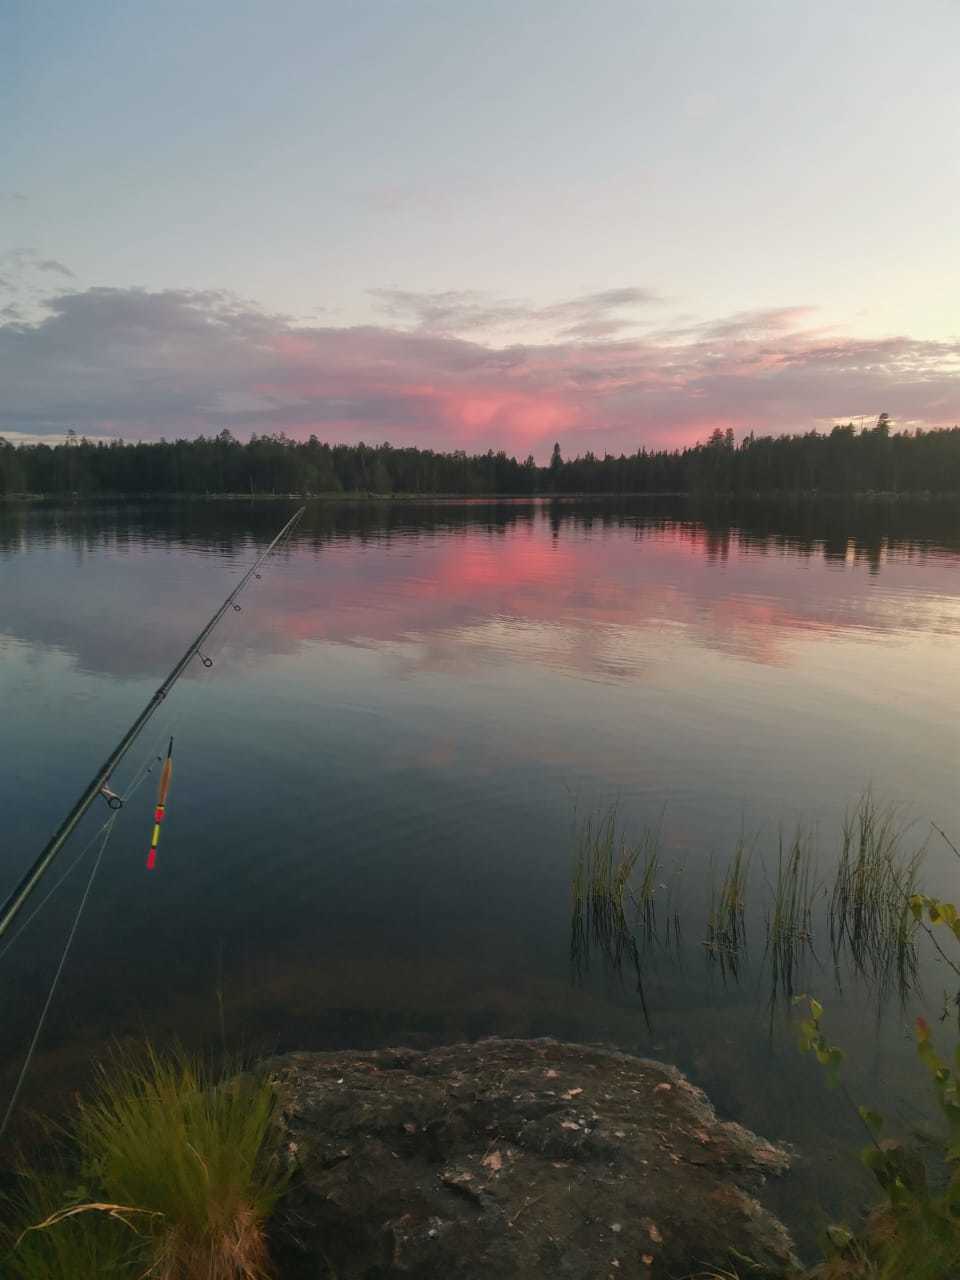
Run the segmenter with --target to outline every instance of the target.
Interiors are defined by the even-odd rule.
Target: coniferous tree
[[[21,493],[95,495],[310,494],[360,493],[397,494],[581,494],[688,493],[716,495],[902,493],[960,494],[960,428],[894,432],[888,414],[881,414],[873,426],[859,430],[851,423],[835,425],[831,431],[773,436],[748,432],[738,444],[731,428],[715,428],[705,442],[676,450],[637,449],[636,453],[598,456],[592,450],[565,460],[557,442],[546,467],[539,467],[531,454],[522,462],[502,450],[478,455],[406,447],[330,444],[313,435],[305,442],[282,435],[254,435],[244,444],[226,429],[211,437],[143,442],[92,442],[72,431],[61,442],[14,445],[0,438],[0,496]]]

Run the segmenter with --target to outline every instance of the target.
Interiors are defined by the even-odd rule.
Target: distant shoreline
[[[310,493],[258,492],[211,493],[185,492],[18,493],[0,494],[0,505],[94,505],[102,503],[260,503],[290,501],[327,504],[479,504],[538,504],[567,502],[682,499],[704,501],[773,501],[786,503],[851,501],[859,503],[960,503],[960,493],[924,490],[886,491],[763,490],[742,492],[652,491],[622,492],[584,492],[517,494],[415,493],[380,493],[364,491]]]

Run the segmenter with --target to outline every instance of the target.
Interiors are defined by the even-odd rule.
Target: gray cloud
[[[46,312],[44,301],[51,287],[48,277],[52,275],[71,280],[75,279],[74,273],[62,262],[53,258],[41,258],[35,249],[28,247],[17,247],[0,255],[0,301],[17,310],[17,318],[25,321],[31,319],[40,320]],[[9,310],[0,313],[11,319]]]
[[[524,453],[561,439],[565,449],[634,450],[638,445],[690,441],[718,425],[774,431],[806,429],[838,419],[887,411],[900,423],[947,426],[960,419],[960,343],[896,336],[880,339],[850,338],[809,326],[810,312],[796,307],[740,314],[674,331],[618,338],[603,329],[603,309],[638,300],[634,289],[568,300],[544,309],[571,332],[566,338],[502,346],[424,327],[303,325],[220,291],[95,288],[54,295],[39,318],[8,310],[0,327],[0,434],[59,435],[70,425],[92,436],[172,437],[220,430],[318,432],[332,439],[381,439],[441,447],[504,447]],[[491,308],[481,294],[460,291],[433,295],[384,294],[388,306],[426,316],[430,324]]]
[[[516,299],[496,299],[477,291],[422,292],[387,289],[369,290],[387,316],[400,321],[411,322],[426,332],[459,334],[506,327],[546,330],[558,337],[591,339],[610,336],[636,325],[635,318],[614,314],[627,309],[649,306],[663,300],[654,291],[636,286],[587,294],[546,306],[538,306]]]
[[[520,322],[529,317],[530,309],[521,303],[507,300],[491,301],[482,293],[475,291],[420,292],[390,289],[377,289],[368,291],[378,302],[382,311],[393,319],[412,321],[424,330],[439,332],[462,332]]]
[[[651,336],[661,341],[704,340],[752,340],[803,330],[816,315],[816,309],[809,306],[791,306],[741,311],[717,320],[699,321],[692,317],[687,318],[688,322],[682,325],[657,331]]]
[[[36,262],[36,269],[41,272],[57,274],[67,278],[74,279],[76,278],[74,273],[62,263],[55,259],[46,259]]]

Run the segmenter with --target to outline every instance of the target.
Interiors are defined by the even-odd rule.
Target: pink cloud
[[[314,433],[327,440],[380,440],[446,449],[534,451],[542,460],[556,438],[566,451],[633,452],[639,447],[690,443],[718,426],[767,431],[803,430],[885,410],[898,423],[939,427],[960,421],[960,341],[921,341],[904,335],[872,340],[828,331],[805,308],[777,308],[646,335],[588,340],[568,336],[573,328],[603,333],[606,314],[639,299],[639,290],[614,290],[535,311],[562,327],[554,339],[507,346],[425,329],[421,316],[439,314],[448,326],[465,307],[467,325],[476,323],[476,295],[445,295],[422,307],[416,327],[306,327],[219,293],[94,289],[53,297],[42,320],[0,325],[0,375],[5,391],[0,430],[41,436],[74,427],[88,434],[157,437],[216,431]]]

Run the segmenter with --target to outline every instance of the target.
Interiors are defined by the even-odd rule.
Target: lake
[[[928,846],[921,879],[931,891],[957,893],[960,862],[929,824],[960,837],[958,694],[960,690],[960,517],[946,506],[712,507],[661,501],[315,504],[211,639],[208,668],[195,660],[116,776],[122,791],[174,740],[174,775],[156,871],[145,871],[157,770],[142,780],[117,819],[39,1048],[24,1101],[50,1105],[84,1080],[89,1057],[115,1036],[140,1035],[247,1050],[433,1043],[493,1034],[600,1040],[676,1063],[706,1089],[722,1114],[799,1148],[798,1165],[772,1202],[807,1243],[823,1211],[853,1213],[871,1189],[854,1156],[864,1134],[817,1064],[797,1051],[788,996],[771,999],[760,923],[738,979],[724,978],[703,946],[710,888],[742,835],[754,850],[752,881],[760,898],[776,873],[778,842],[802,825],[826,881],[836,858],[842,819],[869,787],[877,804],[897,806],[906,844]],[[176,505],[0,506],[0,893],[6,894],[180,654],[295,507],[292,503],[195,502]],[[643,1012],[634,980],[595,961],[577,982],[571,971],[571,873],[576,822],[614,807],[625,836],[659,830],[662,885],[682,866],[683,945],[645,960]],[[850,1092],[921,1133],[931,1124],[924,1073],[915,1065],[909,1025],[914,1006],[938,1012],[951,975],[930,959],[920,965],[926,998],[902,1003],[851,977],[837,991],[826,939],[814,937],[796,986],[823,999],[830,1036],[847,1049]],[[89,853],[2,960],[1,1102],[5,1105],[91,866]],[[89,815],[44,884],[52,887],[109,815],[104,805]]]

